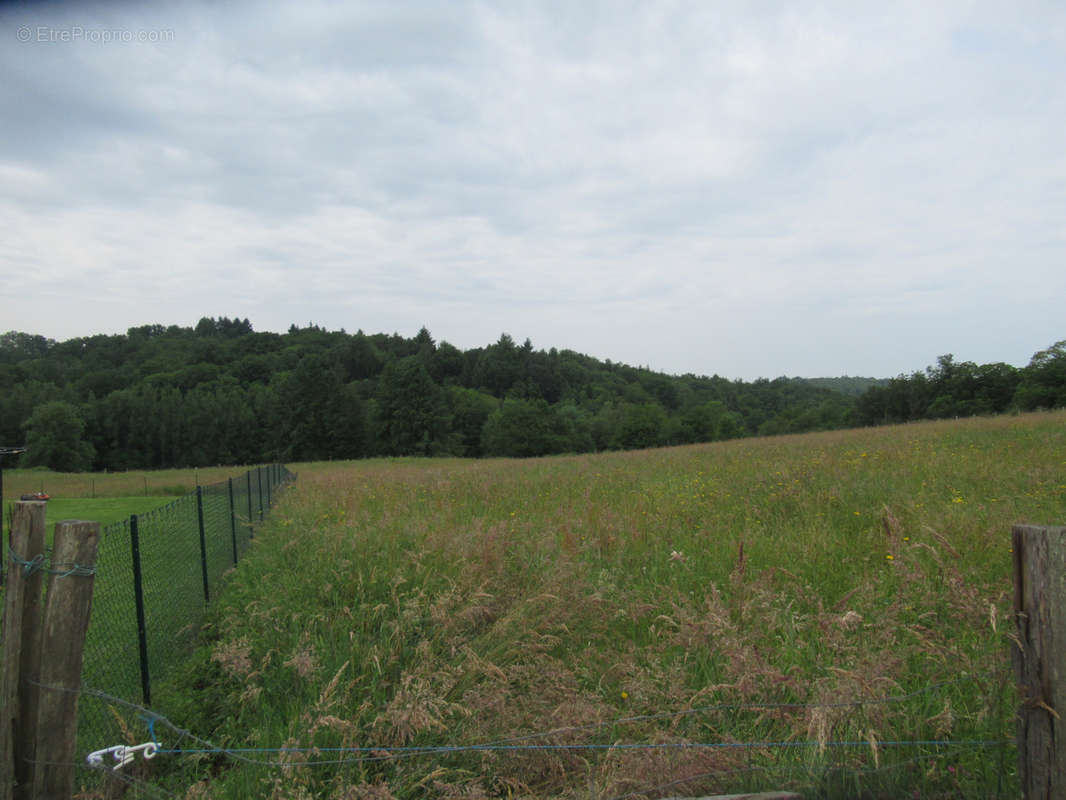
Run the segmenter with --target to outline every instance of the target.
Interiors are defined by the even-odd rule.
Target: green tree
[[[1028,410],[1066,406],[1066,340],[1057,342],[1047,349],[1034,354],[1028,366],[1022,370],[1022,379],[1017,388],[1015,400],[1022,409]]]
[[[499,401],[492,396],[476,390],[451,385],[448,389],[448,397],[452,418],[452,429],[458,439],[459,454],[468,457],[477,457],[483,455],[482,438],[482,430],[486,422],[499,405]]]
[[[566,424],[544,400],[528,400],[517,398],[507,398],[497,410],[486,421],[482,436],[483,447],[486,453],[492,455],[519,457],[540,456],[564,451],[567,447],[568,441]]]
[[[45,466],[56,471],[67,472],[87,471],[90,467],[94,456],[94,449],[91,444],[83,439],[85,424],[75,405],[62,401],[51,401],[37,407],[23,426],[26,432],[26,444],[27,450],[21,462],[26,466]]]
[[[446,385],[460,380],[464,370],[464,359],[462,351],[445,341],[440,341],[427,364],[427,368],[436,383]]]
[[[346,381],[369,379],[379,375],[383,366],[383,359],[382,355],[367,336],[359,331],[339,346],[338,359],[344,371]]]
[[[567,402],[553,407],[563,432],[564,440],[563,452],[589,452],[596,449],[591,432],[591,424],[586,414],[575,403]]]
[[[365,455],[365,415],[363,405],[353,386],[342,381],[342,368],[322,352],[302,357],[295,370],[280,377],[278,384],[276,417],[280,419],[285,438],[280,449],[282,457],[300,460],[316,460],[330,458],[353,458]]]
[[[698,442],[709,442],[721,438],[720,431],[722,419],[727,412],[727,408],[723,402],[716,400],[711,400],[688,409],[683,418],[692,435],[692,440]]]
[[[509,335],[504,332],[496,344],[488,346],[481,352],[475,368],[473,378],[476,388],[483,388],[496,397],[504,397],[515,383],[523,378],[523,359],[527,352],[519,349]]]
[[[432,380],[420,356],[414,355],[389,362],[382,371],[376,397],[381,441],[384,450],[390,455],[434,455],[448,450],[449,419],[442,389]]]
[[[624,408],[620,427],[617,431],[617,444],[626,449],[648,448],[653,447],[660,443],[661,432],[666,421],[666,415],[660,405],[649,402],[640,404],[627,404]]]

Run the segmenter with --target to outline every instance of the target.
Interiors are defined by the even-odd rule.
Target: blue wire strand
[[[643,750],[666,749],[741,749],[831,747],[872,747],[871,742],[865,740],[845,741],[799,741],[660,743],[566,744],[538,745],[457,745],[427,746],[304,747],[258,748],[160,748],[157,753],[178,755],[219,753],[226,754],[280,754],[317,752],[322,753],[375,753],[432,754],[470,752],[547,751],[576,750]],[[876,747],[896,747],[995,746],[1010,743],[1006,740],[896,740],[875,742]]]

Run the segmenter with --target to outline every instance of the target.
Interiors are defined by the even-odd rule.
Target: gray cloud
[[[0,278],[20,290],[2,325],[62,338],[153,322],[192,324],[201,314],[249,316],[258,329],[284,330],[292,322],[413,334],[422,324],[461,347],[484,345],[505,329],[517,337],[671,371],[749,377],[783,374],[890,374],[922,367],[944,351],[972,360],[1020,362],[1063,335],[1057,301],[1065,292],[1066,158],[1059,143],[1066,114],[1066,14],[1050,3],[1007,10],[979,3],[898,4],[861,10],[849,4],[756,4],[736,9],[701,3],[311,4],[33,5],[1,11],[0,169]]]

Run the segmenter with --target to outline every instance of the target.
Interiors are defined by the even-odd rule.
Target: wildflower
[[[681,551],[672,550],[668,561],[675,562],[673,561],[685,563],[686,559],[685,555]]]
[[[903,539],[904,542],[906,542],[910,541],[910,537],[906,536],[904,536]]]
[[[621,693],[621,696],[622,700],[627,700],[629,696],[627,692],[623,690]]]
[[[893,555],[889,554],[886,554],[885,559],[889,561],[895,560],[894,559]]]

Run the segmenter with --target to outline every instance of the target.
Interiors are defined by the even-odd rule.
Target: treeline
[[[415,337],[328,331],[317,326],[291,327],[287,334],[256,333],[248,320],[203,318],[195,328],[152,325],[132,328],[124,335],[100,335],[59,342],[15,331],[0,337],[0,445],[28,445],[22,466],[41,464],[64,470],[180,467],[205,464],[336,459],[384,455],[532,456],[692,443],[754,435],[838,428],[853,424],[854,399],[800,379],[733,381],[716,376],[673,376],[596,359],[568,350],[536,350],[528,339],[519,346],[507,333],[489,346],[463,351],[422,329]]]
[[[972,362],[956,362],[951,355],[940,356],[936,365],[908,375],[901,375],[881,385],[869,387],[856,401],[855,420],[860,425],[890,424],[923,419],[938,419],[1066,407],[1066,339],[1034,354],[1027,367],[1019,369],[1001,362],[978,365]]]
[[[195,328],[153,325],[132,328],[124,335],[100,335],[59,342],[18,331],[0,335],[0,445],[29,447],[20,464],[72,471],[357,458],[389,455],[526,456],[648,447],[944,417],[1066,406],[1066,340],[1034,355],[1029,367],[1018,369],[1005,364],[977,365],[942,355],[936,367],[886,381],[867,378],[730,380],[717,376],[673,376],[593,358],[568,350],[536,350],[528,339],[519,346],[507,333],[489,346],[463,351],[421,329],[415,338],[292,326],[286,334],[256,333],[248,319],[202,318]]]

